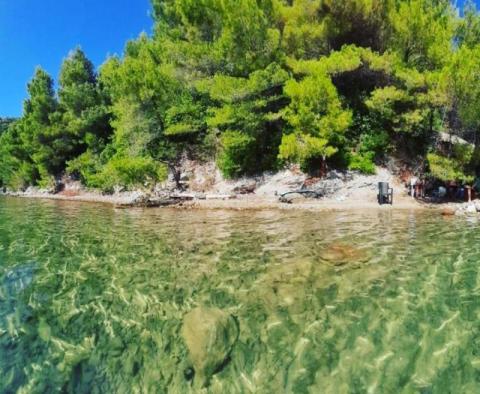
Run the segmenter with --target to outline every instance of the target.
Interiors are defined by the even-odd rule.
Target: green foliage
[[[244,169],[249,167],[249,162],[255,159],[251,154],[253,150],[252,146],[254,143],[254,138],[237,131],[225,131],[221,137],[221,146],[222,148],[220,156],[218,160],[218,165],[224,175],[228,178],[232,178],[241,175],[244,171]]]
[[[368,173],[389,154],[408,159],[436,151],[434,143],[437,130],[460,136],[475,144],[480,121],[479,101],[480,17],[473,2],[466,2],[463,17],[447,0],[152,0],[155,27],[152,36],[144,34],[126,44],[124,56],[108,58],[97,74],[93,65],[79,47],[71,52],[63,62],[56,92],[52,78],[38,68],[29,86],[22,117],[7,129],[0,121],[0,184],[23,188],[32,184],[47,185],[66,172],[78,176],[87,186],[112,188],[109,176],[120,185],[131,187],[159,180],[155,166],[166,166],[177,176],[183,159],[216,160],[225,177],[234,177],[276,169],[285,163],[298,163],[306,170],[314,171],[341,157],[346,159],[345,166]],[[470,162],[460,165],[470,171],[477,165],[472,156]]]
[[[114,130],[111,146],[107,147],[118,157],[129,157],[141,161],[146,158],[160,162],[167,163],[169,167],[175,170],[184,155],[196,150],[201,144],[203,135],[206,130],[203,103],[195,95],[195,91],[176,78],[173,67],[159,57],[165,48],[161,42],[151,40],[142,35],[138,40],[130,42],[127,46],[125,58],[121,60],[116,58],[109,59],[102,68],[100,74],[100,81],[111,98],[112,125]]]
[[[324,138],[329,141],[334,139],[349,127],[351,120],[351,113],[344,110],[335,88],[331,80],[325,75],[317,75],[313,76],[309,76],[298,82],[294,80],[289,80],[285,87],[285,93],[290,98],[291,102],[286,111],[285,118],[295,131]]]
[[[61,68],[58,101],[52,78],[44,71],[38,67],[32,80],[28,85],[29,98],[25,101],[23,117],[16,122],[15,127],[6,132],[3,149],[9,157],[4,159],[2,165],[1,182],[14,188],[37,184],[42,187],[52,187],[55,183],[55,179],[65,171],[68,161],[73,160],[88,149],[99,153],[103,150],[111,133],[107,99],[101,92],[101,88],[97,83],[93,65],[78,48],[68,56]]]
[[[115,187],[124,187],[128,189],[141,188],[148,188],[158,182],[163,181],[167,178],[167,170],[166,166],[155,161],[149,157],[114,157],[103,167],[101,171],[93,176],[90,175],[90,185],[101,189],[105,191],[112,192]]]
[[[65,60],[60,71],[59,92],[59,103],[61,112],[59,121],[69,137],[72,141],[71,146],[72,152],[66,152],[65,162],[89,148],[98,151],[103,149],[111,133],[109,122],[108,98],[101,85],[97,83],[97,76],[92,63],[87,58],[81,49],[77,48]]]
[[[452,52],[455,22],[453,9],[449,0],[411,0],[407,1],[398,1],[389,14],[392,32],[390,36],[390,43],[393,50],[397,51],[406,65],[423,70],[432,70],[447,63]]]
[[[255,70],[263,68],[278,58],[281,39],[281,32],[275,26],[276,18],[275,1],[237,0],[205,0],[193,2],[189,0],[152,0],[157,22],[157,35],[159,39],[166,40],[173,45],[167,49],[174,51],[174,57],[184,59],[181,65],[192,72],[233,74],[237,76],[246,76]]]
[[[64,62],[61,69],[59,81],[60,87],[59,92],[60,104],[70,111],[77,115],[81,114],[84,108],[96,104],[95,95],[96,85],[95,87],[96,78],[93,64],[86,57],[82,50],[78,48],[71,52]]]
[[[27,176],[26,171],[20,171],[20,168],[23,164],[20,158],[25,156],[26,154],[21,147],[18,123],[15,123],[10,125],[6,131],[0,136],[0,186],[6,186],[15,189],[22,189],[28,185],[29,181],[33,181],[34,177]]]
[[[9,127],[2,137],[2,150],[4,154],[2,158],[2,183],[15,188],[22,188],[34,183],[49,170],[55,170],[58,165],[58,156],[52,153],[50,142],[56,131],[52,119],[58,106],[55,96],[52,78],[43,70],[37,67],[34,77],[27,86],[29,96],[24,105],[24,112],[23,117]]]
[[[390,141],[388,133],[384,131],[380,131],[370,130],[372,131],[362,134],[360,141],[359,148],[359,152],[372,152],[378,155],[384,153],[388,153],[390,149]]]
[[[348,166],[350,170],[356,170],[361,172],[365,174],[374,174],[376,171],[376,167],[374,161],[375,153],[371,151],[366,151],[368,152],[358,153],[355,152],[349,155],[350,162]]]
[[[480,16],[477,9],[475,2],[472,0],[466,0],[464,4],[464,17],[459,21],[456,34],[458,43],[462,46],[473,47],[480,44]]]
[[[7,131],[8,127],[16,120],[13,118],[1,118],[0,116],[0,135]]]
[[[313,136],[306,134],[291,134],[283,136],[279,154],[279,159],[289,162],[295,162],[299,163],[304,171],[312,171],[314,166],[319,163],[317,161],[323,162],[337,152],[337,149],[329,145],[329,141],[326,139]]]
[[[442,155],[433,153],[428,153],[427,158],[431,174],[435,177],[443,181],[450,181],[455,180],[467,183],[471,183],[474,178],[473,174],[465,171],[464,164],[464,160],[460,157],[451,157],[449,158]]]
[[[50,117],[57,107],[57,103],[55,98],[54,83],[52,78],[42,69],[39,66],[35,71],[33,79],[28,83],[27,88],[30,97],[24,102],[24,119],[33,123],[46,126],[50,124]]]
[[[82,183],[88,187],[102,187],[97,182],[97,174],[101,171],[102,167],[102,163],[99,156],[95,154],[92,151],[88,150],[82,154],[74,159],[68,162],[66,172],[77,177],[82,181]]]
[[[167,177],[167,166],[163,163],[156,162],[151,157],[147,157],[138,156],[132,157],[116,155],[107,159],[104,154],[101,157],[90,151],[87,151],[68,163],[67,172],[73,175],[77,175],[84,184],[88,187],[100,189],[107,192],[112,192],[116,187],[129,189],[140,188],[148,188],[156,183],[164,181]]]
[[[350,169],[359,171],[365,174],[374,174],[376,171],[375,159],[380,158],[390,151],[390,141],[388,133],[369,128],[369,131],[362,133],[357,144],[351,152],[349,152],[348,157],[349,162],[348,167]]]
[[[225,154],[224,142],[220,141],[219,148],[223,153],[219,163],[228,161],[227,170],[222,171],[229,177],[252,173],[275,168],[281,135],[282,116],[279,112],[284,105],[283,85],[289,78],[288,74],[278,63],[272,63],[265,68],[251,73],[248,78],[242,78],[223,75],[217,75],[212,78],[206,78],[196,83],[196,88],[210,98],[211,104],[207,110],[206,124],[211,135],[220,135],[220,140],[223,140],[223,133],[227,133],[226,141],[232,136],[228,133],[232,130],[243,135],[242,140],[248,141],[248,150],[244,150],[245,158],[235,154]]]
[[[291,2],[289,5],[283,5],[280,9],[281,17],[285,25],[283,31],[283,49],[288,55],[296,58],[307,59],[317,58],[328,53],[328,44],[327,40],[328,32],[328,26],[321,16],[321,1],[304,1]]]
[[[459,49],[448,66],[443,71],[443,88],[445,93],[449,98],[448,103],[450,104],[448,108],[451,111],[458,111],[458,116],[464,127],[468,129],[472,129],[476,130],[480,125],[480,117],[479,113],[480,103],[480,44],[471,48],[464,46]]]
[[[336,89],[328,75],[318,72],[318,74],[310,75],[299,81],[293,80],[288,81],[285,86],[285,93],[290,99],[290,105],[285,109],[284,117],[292,130],[292,134],[284,134],[280,148],[279,159],[286,161],[300,163],[303,168],[308,168],[312,162],[319,160],[324,161],[337,152],[337,146],[341,143],[343,135],[352,122],[352,112],[343,109]]]

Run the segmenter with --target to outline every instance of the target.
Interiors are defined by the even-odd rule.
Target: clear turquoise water
[[[376,211],[340,213],[143,210],[116,210],[109,206],[2,198],[0,202],[0,392],[171,393],[195,392],[230,393],[480,393],[480,227],[476,219],[444,218],[434,213]],[[188,350],[181,335],[184,315],[196,307],[218,308],[236,318],[240,335],[224,365],[201,390],[191,382]]]

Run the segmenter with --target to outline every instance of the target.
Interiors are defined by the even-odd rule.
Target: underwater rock
[[[444,208],[441,213],[442,216],[454,216],[456,212],[455,209],[448,207],[446,208]]]
[[[213,308],[197,307],[185,315],[182,331],[183,337],[189,351],[190,359],[193,365],[195,372],[195,384],[203,387],[208,385],[210,377],[221,368],[227,361],[230,353],[239,335],[239,330],[235,319],[227,313],[219,309]]]
[[[354,246],[345,243],[339,242],[335,242],[330,245],[324,250],[320,254],[320,258],[336,266],[346,265],[352,263],[362,263],[368,261],[370,257],[367,252]]]
[[[267,309],[272,314],[276,313],[278,307],[283,307],[288,308],[289,312],[293,314],[300,313],[304,310],[305,306],[304,300],[306,296],[305,291],[308,282],[314,278],[315,274],[314,268],[312,262],[307,260],[299,260],[297,261],[291,261],[279,264],[271,264],[263,275],[259,279],[256,283],[255,287],[249,291],[247,297],[249,303],[253,299],[259,300]]]
[[[28,287],[33,281],[34,276],[36,269],[34,263],[16,267],[6,272],[3,279],[2,283],[0,284],[6,293],[6,297],[14,297]]]
[[[477,213],[477,209],[475,205],[474,204],[470,204],[466,206],[465,211],[468,214],[475,214]]]
[[[276,283],[280,282],[287,283],[296,283],[301,284],[307,281],[311,274],[312,268],[312,263],[309,261],[295,261],[270,267],[265,276],[264,282],[269,283]]]
[[[9,315],[15,314],[15,318],[18,321],[25,320],[30,314],[30,309],[20,297],[21,293],[33,283],[35,273],[37,269],[34,263],[32,263],[15,267],[4,272],[3,279],[0,274],[0,332],[5,329],[5,327],[10,326],[7,320]]]
[[[23,265],[5,270],[0,268],[0,377],[0,392],[16,392],[20,387],[20,383],[24,378],[24,373],[23,369],[18,367],[24,365],[21,361],[20,355],[26,345],[19,339],[25,335],[24,327],[26,322],[32,317],[32,309],[21,294],[33,283],[36,270],[35,263]]]

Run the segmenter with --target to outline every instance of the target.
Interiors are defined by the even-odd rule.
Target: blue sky
[[[30,80],[37,65],[42,65],[56,80],[63,59],[69,51],[79,45],[97,66],[103,63],[108,54],[121,54],[126,40],[137,37],[142,31],[150,33],[153,23],[149,15],[150,9],[150,0],[0,0],[0,116],[17,116],[21,114],[23,101],[26,96],[26,83]]]
[[[137,37],[142,31],[150,32],[153,24],[149,16],[150,8],[149,0],[0,0],[0,116],[17,116],[21,114],[23,101],[26,96],[26,84],[33,74],[35,66],[42,65],[56,80],[62,60],[70,50],[80,45],[90,59],[98,66],[104,61],[108,54],[121,54],[126,40]],[[459,5],[464,0],[458,0]]]

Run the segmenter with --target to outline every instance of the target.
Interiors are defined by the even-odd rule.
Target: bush
[[[34,185],[38,177],[38,173],[34,165],[26,162],[19,162],[13,159],[14,163],[10,162],[10,166],[6,166],[2,168],[1,174],[2,180],[2,186],[6,186],[13,190],[25,190],[29,185]],[[0,163],[0,165],[4,163]]]
[[[311,136],[307,134],[288,134],[283,136],[279,151],[279,159],[288,162],[292,162],[300,164],[301,169],[306,172],[311,172],[320,167],[324,163],[326,159],[338,152],[337,148],[328,145],[328,139]]]
[[[55,191],[56,187],[56,181],[54,176],[50,175],[45,175],[41,177],[37,183],[38,186],[42,189],[50,191],[50,192]]]
[[[130,190],[134,188],[152,186],[156,183],[165,180],[168,175],[167,165],[156,162],[151,157],[137,157],[133,158],[127,157],[114,157],[102,168],[101,172],[95,175],[91,176],[90,186],[100,188],[107,192],[112,192],[116,186],[125,187]]]
[[[254,150],[254,145],[255,139],[247,135],[237,131],[227,131],[221,135],[221,152],[217,163],[223,175],[227,178],[234,178],[248,172],[251,163]]]
[[[384,131],[377,131],[373,132],[369,132],[361,135],[360,140],[359,152],[371,152],[375,155],[380,155],[384,154],[390,150],[390,138],[388,134]]]
[[[366,174],[375,174],[376,170],[375,160],[390,150],[390,139],[387,132],[376,130],[374,131],[370,130],[360,135],[359,141],[354,151],[347,154],[348,166],[349,170],[356,170]]]
[[[348,168],[351,170],[356,170],[361,172],[365,174],[376,174],[376,167],[374,162],[375,152],[365,152],[363,153],[351,153],[349,156],[349,163]]]
[[[97,175],[101,170],[101,163],[99,157],[90,151],[86,151],[86,152],[74,159],[67,163],[67,172],[71,175],[78,176],[83,184],[89,187],[95,187]]]
[[[473,175],[467,173],[463,167],[462,163],[454,158],[455,157],[449,158],[438,154],[432,153],[427,154],[427,159],[430,169],[430,173],[436,178],[442,181],[450,181],[455,180],[464,182],[468,183],[472,182],[474,178]]]

